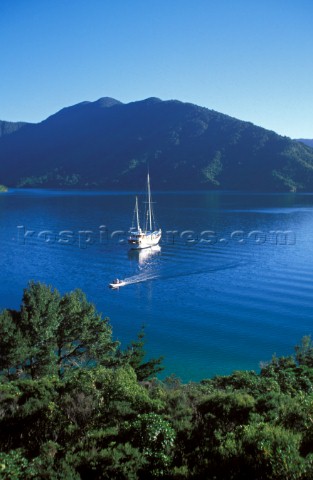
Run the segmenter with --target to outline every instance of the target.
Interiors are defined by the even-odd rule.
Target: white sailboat
[[[161,237],[162,233],[161,229],[156,228],[152,206],[151,196],[150,181],[149,173],[148,172],[147,181],[147,206],[145,222],[145,228],[143,229],[141,228],[139,219],[138,198],[136,196],[135,209],[135,225],[133,225],[129,231],[128,241],[132,249],[143,249],[155,246],[160,242]]]

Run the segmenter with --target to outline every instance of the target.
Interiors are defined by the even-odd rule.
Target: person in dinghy
[[[115,279],[114,281],[113,279],[113,282],[109,284],[109,287],[112,288],[118,288],[125,285],[126,284],[125,281],[119,279]]]

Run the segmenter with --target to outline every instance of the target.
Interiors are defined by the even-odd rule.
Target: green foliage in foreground
[[[8,191],[8,188],[5,186],[1,184],[0,185],[0,193],[4,193]]]
[[[229,376],[220,376],[197,383],[183,384],[173,375],[163,382],[153,377],[160,370],[160,359],[144,363],[143,334],[123,352],[113,340],[108,320],[101,317],[79,290],[62,296],[57,291],[43,285],[33,283],[25,290],[20,311],[5,310],[0,315],[0,480],[41,479],[143,479],[274,480],[311,480],[313,476],[313,346],[310,337],[304,337],[301,344],[296,347],[294,356],[274,358],[258,374],[252,371],[238,371]]]

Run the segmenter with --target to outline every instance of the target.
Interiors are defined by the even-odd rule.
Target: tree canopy
[[[91,363],[96,363],[100,365],[110,365],[114,361],[114,355],[118,346],[118,342],[112,340],[112,331],[107,318],[103,319],[92,304],[88,302],[83,292],[76,290],[61,297],[58,291],[40,283],[31,283],[24,293],[20,311],[5,310],[0,315],[0,370],[8,379],[17,378],[38,378],[46,374],[57,374],[61,377],[69,367],[87,366]]]
[[[289,480],[312,480],[313,474],[313,343],[307,335],[295,348],[295,354],[287,357],[274,357],[259,371],[237,371],[228,376],[219,376],[196,383],[183,384],[173,375],[163,380],[154,377],[159,372],[161,359],[147,360],[144,355],[144,330],[140,331],[137,339],[123,351],[118,343],[112,339],[112,330],[107,319],[102,317],[79,289],[61,296],[56,289],[37,283],[32,283],[25,289],[20,311],[4,310],[0,315],[0,480],[62,479],[128,479]]]

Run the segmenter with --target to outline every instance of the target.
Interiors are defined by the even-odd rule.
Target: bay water
[[[261,362],[270,361],[272,354],[289,355],[302,336],[313,334],[313,194],[257,194],[226,192],[154,192],[156,218],[163,232],[161,247],[138,252],[130,250],[126,240],[126,232],[131,225],[134,203],[134,192],[96,192],[11,189],[8,193],[0,195],[0,261],[1,265],[0,308],[19,308],[23,291],[30,280],[45,282],[64,293],[80,287],[103,315],[110,318],[114,337],[125,347],[134,339],[141,328],[145,325],[147,358],[164,355],[165,370],[161,378],[174,373],[186,383],[241,369],[258,370]],[[126,286],[117,290],[108,289],[108,283],[116,278],[126,279]],[[139,199],[140,206],[144,200],[143,194]]]

